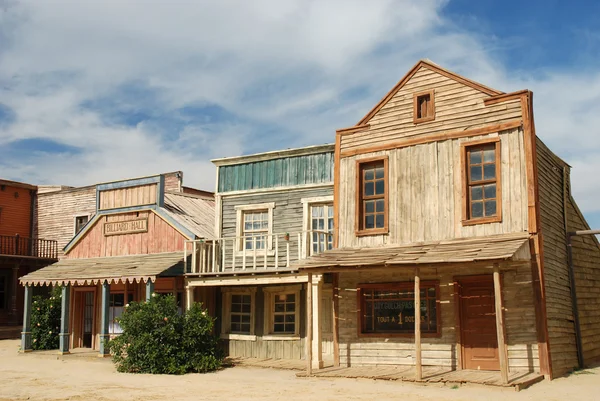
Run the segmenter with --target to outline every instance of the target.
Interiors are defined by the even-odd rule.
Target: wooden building
[[[186,278],[187,286],[194,295],[187,298],[204,302],[217,320],[217,327],[229,356],[280,359],[305,359],[307,276],[290,267],[293,262],[332,247],[333,213],[333,145],[321,145],[252,155],[213,160],[217,168],[216,211],[216,225],[217,239],[206,242],[194,241],[189,243],[186,252],[192,255],[192,262]],[[318,287],[322,297],[323,325],[322,342],[318,348],[323,348],[325,357],[332,355],[332,282],[315,280],[314,287]]]
[[[417,381],[423,377],[423,366],[456,370],[497,370],[505,383],[513,372],[538,372],[549,378],[559,376],[578,367],[578,354],[587,364],[600,360],[600,347],[595,339],[600,333],[600,249],[596,236],[572,237],[573,275],[570,274],[567,242],[568,232],[589,229],[570,192],[569,166],[551,152],[535,134],[532,91],[504,93],[460,76],[427,61],[419,61],[386,96],[354,126],[336,131],[334,195],[335,248],[291,265],[308,274],[308,282],[324,274],[334,274],[334,364],[344,367],[413,365]],[[320,325],[319,316],[311,316],[307,325]],[[313,365],[321,356],[312,354]],[[319,337],[308,340],[320,344]]]
[[[104,355],[108,354],[103,339],[121,333],[116,319],[129,302],[149,299],[152,293],[173,293],[184,306],[184,268],[183,251],[185,241],[213,238],[214,224],[214,198],[211,193],[201,196],[182,192],[180,175],[160,175],[99,184],[94,187],[93,212],[89,212],[89,187],[78,190],[65,189],[55,193],[48,193],[40,203],[40,230],[50,230],[50,221],[58,234],[70,232],[74,234],[63,249],[64,255],[58,262],[20,278],[21,283],[25,286],[25,305],[22,350],[31,350],[31,337],[29,330],[32,286],[55,285],[62,286],[62,306],[60,351],[66,354],[72,348],[92,348]],[[93,216],[78,228],[77,216]],[[47,203],[54,212],[64,204],[64,209],[58,217],[46,208]],[[170,177],[174,177],[179,181],[174,185]]]
[[[20,332],[19,326],[23,312],[23,290],[18,283],[18,277],[55,261],[57,257],[57,246],[56,241],[45,240],[37,238],[33,224],[37,192],[37,186],[6,180],[0,180],[0,326],[10,325],[16,327],[15,333]]]

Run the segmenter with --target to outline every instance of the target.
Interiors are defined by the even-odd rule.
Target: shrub
[[[61,287],[55,287],[49,296],[34,296],[33,300],[31,318],[32,350],[50,350],[59,348],[59,337],[61,318]]]
[[[130,304],[119,319],[119,323],[123,331],[121,335],[109,341],[108,345],[118,371],[132,373],[181,374],[191,372],[206,372],[218,369],[221,365],[223,356],[218,345],[218,340],[212,333],[214,321],[200,304],[196,304],[182,315],[178,313],[176,301],[172,295],[156,295],[148,302],[135,302]]]

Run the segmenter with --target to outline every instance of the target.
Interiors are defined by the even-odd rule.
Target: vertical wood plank
[[[493,277],[494,284],[495,306],[496,323],[498,343],[498,349],[502,382],[506,385],[508,382],[508,364],[506,350],[504,323],[504,317],[502,303],[502,298],[501,281],[499,269],[499,265],[495,262],[494,266]]]
[[[416,380],[422,380],[422,365],[421,342],[421,325],[420,292],[420,269],[416,267],[415,272],[414,296],[415,312],[415,344]]]
[[[311,272],[308,275],[307,289],[306,293],[307,299],[307,308],[306,335],[307,373],[308,377],[312,375],[312,332],[313,328],[312,313],[313,306],[312,295],[312,285],[313,277]]]

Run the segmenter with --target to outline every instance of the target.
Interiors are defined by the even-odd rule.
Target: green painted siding
[[[333,173],[334,157],[333,152],[291,157],[219,167],[219,192],[224,192],[303,185],[333,182]]]

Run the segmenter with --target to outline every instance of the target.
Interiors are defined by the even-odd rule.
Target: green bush
[[[61,287],[55,287],[49,296],[37,296],[33,297],[31,320],[32,346],[32,350],[50,350],[59,348],[59,338],[61,314]]]
[[[163,374],[182,374],[190,372],[206,372],[216,370],[221,366],[223,355],[218,344],[218,340],[212,333],[214,321],[199,302],[183,314],[179,314],[175,298],[171,295],[154,295],[149,302],[135,302],[130,304],[119,319],[119,323],[123,331],[121,335],[109,341],[108,346],[119,372]]]

